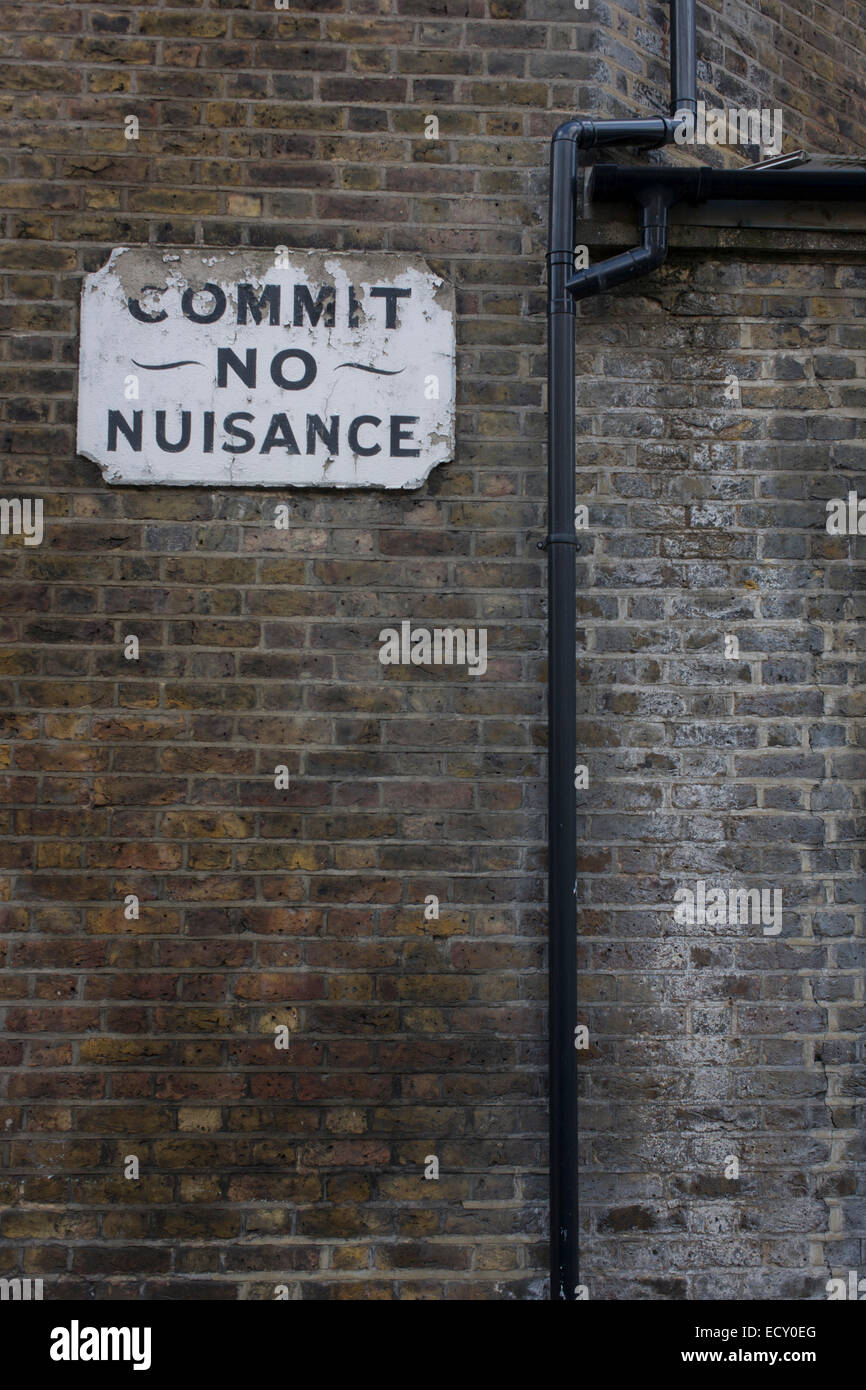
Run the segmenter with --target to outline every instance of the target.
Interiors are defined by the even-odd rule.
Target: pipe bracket
[[[557,534],[550,534],[542,541],[536,542],[536,548],[543,551],[551,544],[563,543],[578,546],[578,538],[574,535],[570,535],[567,533],[559,533]]]

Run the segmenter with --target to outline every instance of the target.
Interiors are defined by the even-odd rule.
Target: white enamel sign
[[[78,452],[99,465],[107,482],[121,484],[416,488],[436,465],[453,457],[455,400],[454,290],[415,255],[298,251],[280,247],[273,251],[116,249],[105,267],[86,277],[83,288],[78,406]]]

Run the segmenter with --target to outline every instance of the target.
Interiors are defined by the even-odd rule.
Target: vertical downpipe
[[[573,272],[574,254],[577,141],[574,137],[554,137],[551,150],[550,233],[548,257],[548,672],[549,1004],[551,1301],[574,1301],[578,1274],[577,1160],[577,1083],[574,1035],[577,1024],[576,807],[574,780],[576,745],[575,419],[575,304],[564,284]]]
[[[696,42],[696,11],[695,0],[671,0],[670,30],[671,34],[671,115],[684,111],[697,115]]]
[[[549,971],[550,1180],[550,1299],[556,1301],[575,1301],[578,1278],[578,1176],[577,1069],[574,1043],[577,1018],[576,805],[574,779],[576,756],[575,402],[575,303],[565,285],[573,270],[578,150],[583,143],[624,144],[649,136],[652,122],[574,122],[562,126],[554,135],[551,152],[548,269],[548,709]],[[697,110],[695,0],[670,0],[672,113]],[[648,248],[661,245],[666,234],[663,207],[649,206],[643,209]],[[648,143],[662,143],[671,136],[663,129]]]

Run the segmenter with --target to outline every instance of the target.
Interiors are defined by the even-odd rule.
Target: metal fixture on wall
[[[574,1301],[578,1279],[576,1029],[577,1025],[577,950],[576,917],[577,834],[574,774],[576,757],[575,546],[575,308],[574,259],[578,150],[623,144],[651,148],[673,140],[677,110],[691,110],[697,94],[694,66],[695,0],[671,0],[672,62],[672,117],[609,121],[573,120],[558,127],[551,144],[548,270],[548,536],[548,618],[549,1066],[550,1108],[550,1298],[555,1301]],[[655,208],[647,208],[641,252],[625,253],[632,275],[651,269],[664,256]],[[592,294],[623,277],[608,265],[591,271]]]
[[[687,112],[694,116],[697,112],[696,29],[695,0],[671,0],[670,80],[672,97],[672,113]]]

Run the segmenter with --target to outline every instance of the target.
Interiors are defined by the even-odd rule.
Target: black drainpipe
[[[578,150],[608,145],[659,146],[671,140],[677,122],[668,118],[616,121],[573,120],[558,127],[552,140],[548,268],[548,532],[544,545],[548,551],[548,723],[550,1195],[550,1298],[555,1301],[574,1301],[578,1282],[577,1127],[577,1072],[574,1046],[577,1023],[577,945],[576,912],[577,837],[575,792],[576,726],[575,439],[575,302],[650,272],[663,263],[667,252],[668,211],[676,202],[718,200],[866,200],[866,170],[810,171],[717,170],[708,168],[595,166],[589,185],[593,201],[631,199],[639,209],[640,246],[574,274]],[[671,0],[673,112],[696,109],[694,0]]]
[[[672,112],[687,111],[693,116],[697,115],[696,36],[696,17],[694,0],[672,0],[671,6],[670,73],[670,83],[673,100]]]
[[[577,1025],[576,847],[576,810],[574,776],[576,758],[575,545],[575,288],[573,282],[578,150],[611,145],[659,146],[671,141],[677,123],[670,117],[644,119],[566,122],[555,131],[551,148],[548,271],[548,536],[543,544],[548,550],[548,786],[549,893],[550,1300],[574,1301],[578,1279],[577,1157],[577,1090],[575,1032]],[[696,109],[695,0],[671,0],[672,112]],[[645,207],[641,249],[587,271],[592,294],[621,279],[650,270],[664,259],[666,226],[651,196]]]

